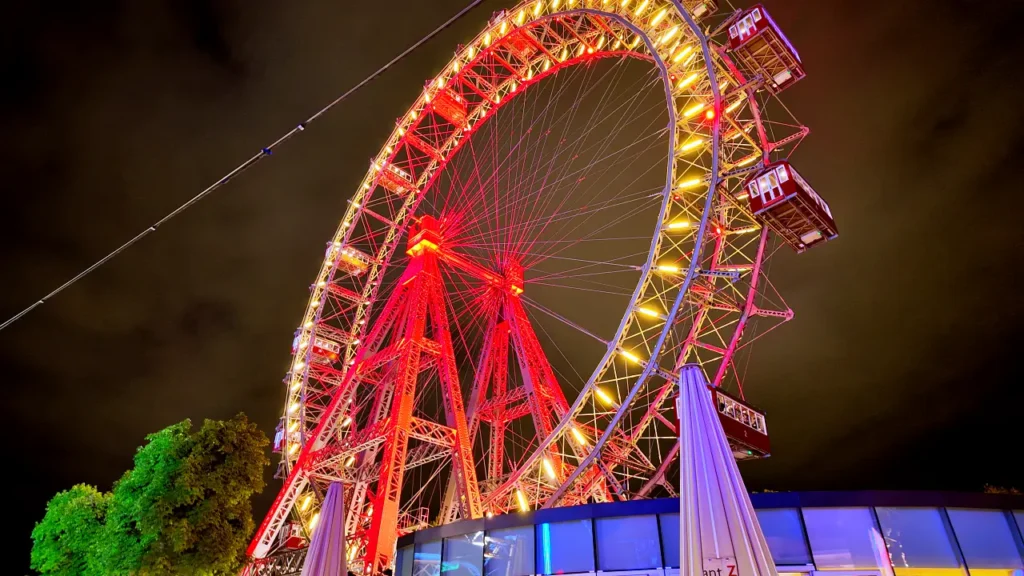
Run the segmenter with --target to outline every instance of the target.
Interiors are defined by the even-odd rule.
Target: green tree
[[[89,485],[80,484],[58,493],[48,502],[45,516],[32,530],[33,546],[31,552],[31,567],[42,574],[57,576],[100,576],[104,573],[97,564],[96,552],[110,498],[110,493],[104,493]]]
[[[206,420],[200,430],[192,433],[190,421],[186,420],[147,437],[147,444],[138,450],[133,467],[114,487],[98,562],[110,575],[157,576],[178,574],[215,575],[236,573],[244,558],[245,545],[253,527],[249,498],[264,489],[263,468],[269,463],[264,452],[270,441],[243,414],[226,421]]]

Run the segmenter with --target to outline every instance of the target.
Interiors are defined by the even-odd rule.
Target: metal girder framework
[[[331,479],[345,482],[346,532],[361,571],[379,571],[391,562],[396,534],[416,526],[520,509],[676,493],[669,479],[678,448],[671,402],[675,376],[684,364],[698,364],[710,382],[743,399],[742,367],[752,342],[794,315],[766,278],[764,262],[773,254],[773,235],[748,208],[742,185],[746,176],[796,148],[809,131],[793,119],[766,119],[770,103],[762,76],[745,77],[723,47],[728,21],[715,20],[715,2],[664,0],[631,4],[598,0],[529,0],[498,14],[425,87],[371,164],[327,250],[296,337],[281,425],[287,438],[281,449],[284,486],[248,551],[256,558],[267,556],[289,514],[308,528],[315,524],[321,495]],[[523,269],[507,253],[486,258],[459,249],[458,233],[447,239],[425,213],[423,204],[456,154],[473,149],[473,138],[503,107],[558,71],[605,57],[651,61],[664,92],[667,115],[664,173],[650,243],[617,328],[599,333],[545,308],[540,310],[600,342],[603,352],[595,365],[585,367],[577,397],[567,399],[529,315],[539,311],[524,294]],[[411,503],[421,495],[402,476],[421,470],[443,486],[429,509]],[[426,387],[437,391],[442,412],[430,416],[418,412]],[[319,338],[339,347],[336,362],[313,353]],[[409,261],[400,275],[392,262],[406,234]],[[471,346],[462,341],[469,307],[479,329]],[[456,357],[472,348],[471,371]],[[460,378],[472,381],[464,406]],[[474,186],[485,188],[488,175],[477,175]]]

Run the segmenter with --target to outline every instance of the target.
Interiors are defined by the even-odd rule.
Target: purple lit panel
[[[987,510],[955,509],[951,508],[947,511],[966,563],[970,569],[996,569],[1019,570],[1024,569],[1024,565],[1022,561],[1020,545],[1010,523],[1014,521],[1007,512]]]

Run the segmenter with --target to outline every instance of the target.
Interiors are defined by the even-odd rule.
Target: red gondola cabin
[[[798,253],[815,244],[836,238],[838,234],[829,206],[792,167],[787,161],[780,161],[770,165],[750,179],[745,186],[751,210],[756,217],[789,244]]]
[[[404,195],[411,191],[416,191],[416,187],[412,180],[412,176],[406,171],[390,162],[388,162],[378,171],[378,183],[388,190],[398,195]]]
[[[465,128],[468,118],[468,112],[466,101],[458,94],[447,88],[439,90],[435,95],[433,102],[433,110],[439,115],[447,120],[458,128]]]
[[[305,533],[300,523],[296,521],[292,521],[287,523],[281,533],[281,541],[284,548],[290,550],[295,550],[306,547],[308,543]]]
[[[805,73],[798,53],[769,15],[763,6],[759,4],[743,13],[734,24],[729,27],[729,50],[745,74],[749,77],[759,74],[763,77],[765,86],[771,92],[776,94],[804,77]]]
[[[741,460],[770,457],[770,444],[767,432],[765,416],[763,412],[713,386],[708,386],[712,396],[712,401],[718,412],[723,431],[735,458]],[[675,422],[678,430],[681,425],[678,401],[676,407]]]
[[[723,429],[732,449],[735,459],[740,460],[768,457],[770,453],[770,445],[766,427],[765,415],[744,402],[729,395],[718,388],[710,387],[714,404],[718,410]]]

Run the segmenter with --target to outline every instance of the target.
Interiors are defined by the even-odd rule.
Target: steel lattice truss
[[[433,524],[522,509],[675,494],[671,479],[678,447],[672,404],[677,371],[684,363],[699,363],[710,381],[742,398],[743,367],[751,343],[793,315],[765,276],[773,235],[748,209],[744,181],[774,159],[785,158],[808,133],[776,99],[760,72],[747,77],[727,51],[726,30],[739,13],[714,16],[714,3],[690,1],[531,0],[495,16],[484,31],[457,52],[401,119],[355,192],[318,275],[295,341],[281,432],[283,487],[250,547],[250,556],[263,559],[276,548],[279,533],[291,517],[314,531],[321,497],[332,480],[345,483],[347,541],[353,568],[368,574],[390,565],[398,535]],[[556,93],[554,74],[594,74],[607,60],[648,62],[652,70],[634,91],[658,96],[662,125],[645,136],[625,119],[641,97]],[[620,289],[614,325],[568,317],[539,299],[546,286],[613,292],[605,278],[621,272],[628,276],[628,289]],[[582,243],[609,240],[620,221],[645,217],[647,235],[639,251],[590,261],[571,252]],[[641,150],[658,150],[658,164],[646,172],[656,187],[593,192],[594,180],[613,180]],[[571,386],[551,323],[586,337],[597,349],[586,366],[565,358],[581,378]],[[587,114],[593,97],[592,129],[575,140],[563,126]],[[550,112],[543,99],[570,98],[572,114]]]

